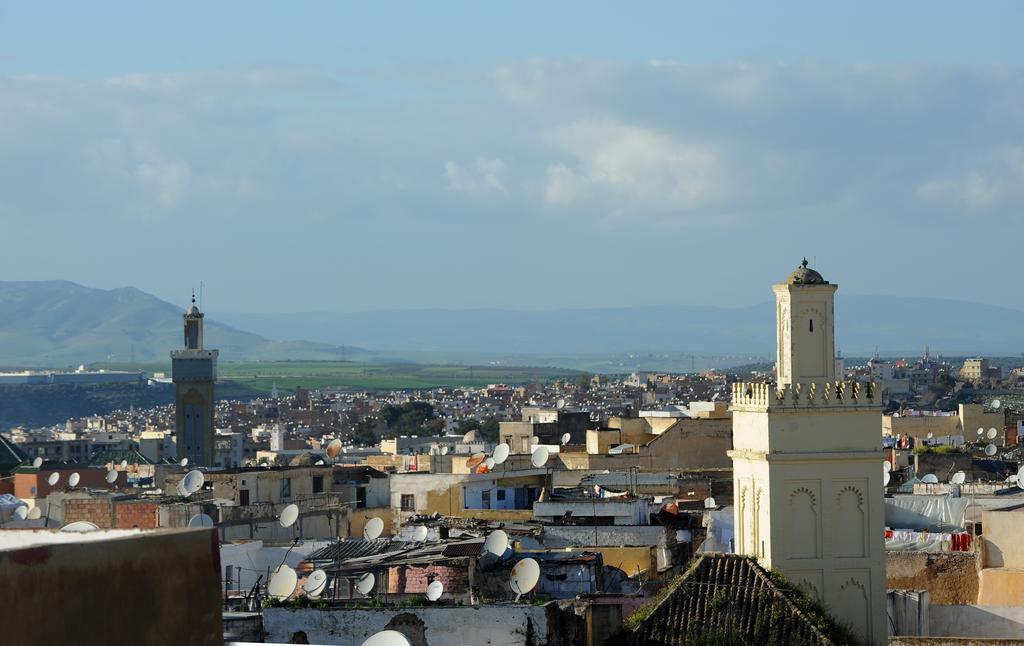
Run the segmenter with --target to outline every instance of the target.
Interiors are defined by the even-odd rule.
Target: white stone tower
[[[733,448],[736,552],[754,556],[766,567],[780,571],[822,603],[833,617],[847,624],[869,644],[885,644],[887,637],[885,602],[886,584],[884,544],[883,455],[881,448],[881,394],[872,383],[835,381],[834,296],[837,286],[826,281],[805,262],[774,290],[777,302],[777,384],[741,383],[733,384]]]
[[[214,388],[218,350],[203,349],[203,315],[195,304],[195,295],[193,291],[192,303],[183,316],[184,324],[184,349],[172,351],[172,380],[175,385],[177,459],[188,458],[190,466],[213,466],[215,457],[214,402]]]

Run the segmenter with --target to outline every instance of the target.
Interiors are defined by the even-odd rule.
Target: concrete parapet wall
[[[551,603],[541,606],[509,603],[479,606],[451,606],[371,609],[367,608],[311,609],[268,608],[264,612],[263,621],[267,642],[289,643],[300,631],[310,644],[359,644],[375,633],[387,629],[398,630],[406,635],[414,646],[450,646],[499,644],[503,646],[568,646],[585,642],[577,627],[564,618],[556,604]]]
[[[989,606],[967,605],[950,605],[946,606],[931,606],[929,613],[930,631],[932,635],[956,637],[1013,639],[1019,644],[1024,636],[1024,606]]]
[[[139,644],[177,646],[186,644],[218,646],[224,642],[222,632],[218,541],[212,529],[157,531],[88,542],[56,543],[0,551],[0,607],[17,621],[6,621],[0,643],[14,645],[45,644],[74,644],[78,646],[108,646],[112,639]]]

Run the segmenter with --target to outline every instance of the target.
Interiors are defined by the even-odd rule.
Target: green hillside
[[[37,282],[0,282],[0,365],[8,367],[25,366],[64,366],[101,361],[128,361],[133,355],[136,362],[164,361],[170,350],[181,346],[182,309],[132,287],[107,290],[89,288],[67,281],[41,281]],[[341,348],[327,344],[275,341],[208,320],[205,329],[206,346],[220,349],[221,356],[233,360],[250,360],[255,361],[289,359],[326,360],[342,358]],[[347,357],[354,355],[353,348],[346,348]]]

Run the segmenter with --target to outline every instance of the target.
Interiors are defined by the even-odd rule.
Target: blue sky
[[[671,303],[748,304],[770,298],[768,286],[807,255],[848,293],[911,293],[1017,306],[1018,245],[1024,230],[1024,81],[1021,3],[862,3],[845,10],[828,3],[742,3],[719,8],[656,2],[632,8],[610,3],[178,3],[164,8],[132,3],[0,3],[0,270],[3,279],[67,279],[98,287],[132,285],[183,304],[192,285],[205,280],[208,309],[251,311],[501,307],[544,308]]]

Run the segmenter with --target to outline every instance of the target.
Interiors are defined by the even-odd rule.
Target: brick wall
[[[84,499],[67,499],[64,504],[64,524],[83,520],[93,523],[102,529],[130,529],[134,528],[147,529],[154,529],[158,527],[158,503],[151,502],[129,501],[115,503],[107,498],[88,498]]]
[[[122,529],[138,528],[143,529],[156,529],[159,524],[159,507],[158,503],[133,501],[114,504],[114,527]]]
[[[445,592],[457,593],[467,591],[469,587],[468,571],[466,566],[449,566],[443,565],[413,566],[393,566],[389,571],[388,593],[425,593],[431,580],[437,580],[442,582]]]
[[[68,499],[64,501],[64,524],[80,521],[89,521],[101,529],[108,529],[113,528],[112,506],[110,500],[106,498],[84,498],[82,499]]]

